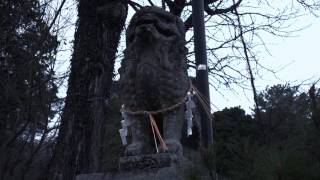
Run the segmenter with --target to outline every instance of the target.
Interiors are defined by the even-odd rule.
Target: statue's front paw
[[[131,143],[131,144],[127,146],[125,153],[126,156],[133,156],[142,154],[143,147],[143,143],[141,142],[134,142],[136,143]]]
[[[168,139],[165,141],[168,148],[167,152],[168,151],[170,153],[174,153],[178,155],[182,155],[183,151],[183,149],[181,143],[177,140],[172,139]]]

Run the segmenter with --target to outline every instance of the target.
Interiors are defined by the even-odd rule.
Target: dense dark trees
[[[320,146],[319,142],[320,134],[317,130],[316,126],[311,119],[313,111],[310,105],[310,99],[305,92],[299,92],[298,87],[294,87],[287,85],[277,85],[268,88],[259,94],[259,105],[261,109],[261,117],[263,128],[261,132],[261,123],[257,117],[245,115],[244,111],[238,107],[227,109],[214,113],[215,141],[214,151],[215,155],[214,157],[215,169],[217,173],[222,174],[233,179],[244,179],[248,180],[253,179],[265,180],[270,179],[280,179],[284,180],[295,179],[320,179],[320,174],[318,171],[320,164],[319,158]]]
[[[235,167],[241,160],[246,152],[250,150],[250,146],[254,140],[257,136],[257,125],[254,120],[251,116],[245,114],[245,111],[238,107],[233,107],[235,108],[226,109],[214,113],[214,137],[215,141],[214,146],[215,147],[214,152],[216,156],[215,160],[216,172],[220,174],[229,174],[233,171]]]
[[[0,98],[0,179],[23,179],[30,176],[29,168],[35,164],[35,159],[39,160],[39,154],[43,153],[42,146],[50,130],[48,125],[53,119],[57,109],[61,103],[56,95],[58,89],[55,79],[54,69],[56,50],[58,46],[57,37],[52,35],[48,26],[44,20],[44,10],[37,0],[27,0],[23,1],[15,0],[1,0],[0,5]]]

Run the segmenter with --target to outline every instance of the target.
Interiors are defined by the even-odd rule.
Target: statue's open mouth
[[[167,25],[169,24],[160,21],[158,18],[154,17],[150,17],[150,15],[145,15],[147,16],[140,16],[138,20],[135,23],[135,29],[140,31],[136,31],[136,32],[143,31],[153,33],[157,33],[163,36],[168,37],[176,36],[177,34],[177,32],[170,26]],[[131,42],[135,37],[134,36],[136,35],[134,35],[130,38]],[[157,32],[152,32],[152,31],[156,31]]]

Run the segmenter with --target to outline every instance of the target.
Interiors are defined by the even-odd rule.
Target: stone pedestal
[[[76,180],[183,180],[182,172],[181,174],[180,169],[180,163],[177,155],[168,153],[162,153],[158,154],[151,154],[135,156],[121,157],[119,164],[119,171],[114,173],[104,173],[86,174],[82,174],[77,176]]]
[[[177,155],[169,153],[161,153],[157,154],[149,154],[145,155],[133,156],[121,157],[119,163],[119,170],[122,171],[129,171],[144,170],[169,167],[175,167],[179,166],[179,163]]]

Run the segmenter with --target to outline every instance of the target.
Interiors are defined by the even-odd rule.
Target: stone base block
[[[104,173],[86,174],[82,174],[77,176],[76,180],[183,180],[179,167],[179,163],[177,155],[169,153],[161,153],[157,154],[151,154],[135,156],[120,157],[119,167],[119,171],[114,173]]]
[[[131,156],[121,157],[119,163],[119,170],[122,171],[129,171],[142,170],[159,168],[170,167],[175,167],[179,164],[177,155],[169,153],[161,153],[157,154],[151,154],[135,156]]]

